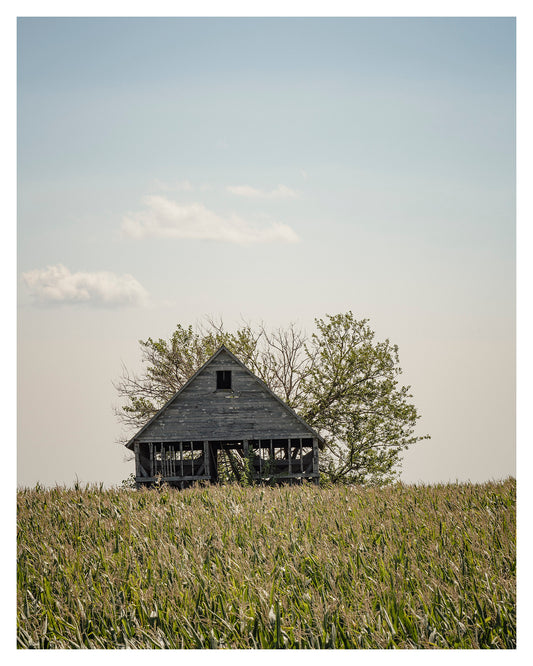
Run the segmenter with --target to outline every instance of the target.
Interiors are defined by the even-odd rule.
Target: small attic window
[[[231,382],[231,370],[222,370],[216,372],[217,378],[217,390],[224,389],[232,389]]]

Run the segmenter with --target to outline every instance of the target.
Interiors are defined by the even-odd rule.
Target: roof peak
[[[260,384],[263,388],[269,394],[288,411],[308,430],[321,441],[323,441],[322,437],[312,428],[283,400],[259,377],[251,370],[245,364],[242,360],[222,343],[219,347],[167,402],[152,417],[144,426],[140,428],[136,434],[127,442],[126,447],[132,449],[134,440],[154,422],[184,391],[190,384],[192,384],[204,369],[223,351],[227,352],[236,364],[240,366]]]

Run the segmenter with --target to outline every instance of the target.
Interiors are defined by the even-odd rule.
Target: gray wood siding
[[[281,403],[267,391],[261,382],[233,360],[229,354],[223,350],[176,397],[156,419],[135,439],[140,442],[148,442],[198,440],[234,440],[266,438],[311,437],[315,434],[301,422]],[[216,390],[216,370],[232,370],[232,390]]]

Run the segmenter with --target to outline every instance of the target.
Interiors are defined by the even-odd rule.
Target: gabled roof
[[[230,358],[259,383],[263,389],[271,396],[287,411],[314,437],[316,437],[323,445],[324,439],[312,428],[290,407],[268,387],[266,383],[249,370],[225,345],[221,345],[218,349],[162,407],[125,445],[128,449],[133,449],[135,440],[153,423],[165,412],[170,405],[176,401],[179,397],[196,379],[200,373],[214,361],[222,352],[226,352]]]

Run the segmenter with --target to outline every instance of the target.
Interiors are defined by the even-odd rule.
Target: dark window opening
[[[223,370],[221,371],[217,371],[217,389],[231,389],[231,371],[227,370]]]

